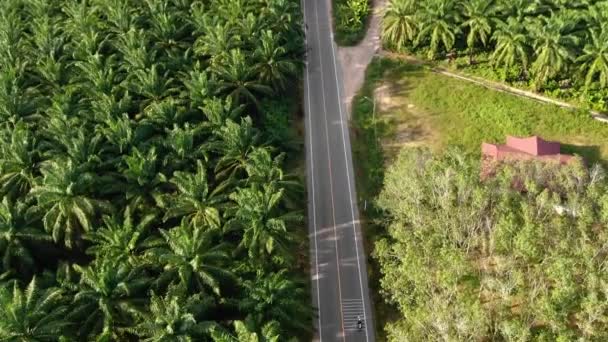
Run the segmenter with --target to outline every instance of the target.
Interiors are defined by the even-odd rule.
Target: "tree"
[[[590,32],[589,36],[591,40],[590,43],[586,44],[583,50],[583,54],[578,57],[576,61],[581,64],[580,67],[580,71],[585,74],[585,87],[589,88],[596,78],[599,82],[599,87],[604,88],[608,86],[608,30],[604,30],[600,32],[594,31]]]
[[[237,104],[252,104],[259,106],[257,97],[261,95],[270,95],[273,90],[256,79],[256,73],[254,68],[252,68],[252,62],[246,58],[244,53],[239,49],[232,49],[223,63],[219,65],[212,65],[210,69],[218,79],[218,93],[227,95],[233,99]]]
[[[473,1],[464,3],[463,7],[464,11],[464,15],[467,20],[463,22],[462,26],[467,28],[468,30],[466,41],[469,50],[470,62],[471,65],[474,49],[479,42],[485,47],[489,40],[496,21],[496,14],[498,7],[494,0],[475,0]]]
[[[0,130],[0,194],[4,195],[8,195],[13,198],[22,196],[30,190],[33,184],[37,170],[37,165],[40,159],[40,155],[36,149],[37,142],[33,135],[24,123],[20,122],[11,129]]]
[[[277,342],[281,340],[280,327],[279,323],[275,321],[267,322],[261,329],[259,333],[255,330],[255,322],[249,317],[246,321],[234,321],[233,325],[236,333],[236,337],[220,329],[214,329],[212,336],[214,342]]]
[[[301,298],[305,297],[305,294],[297,282],[285,276],[284,271],[268,274],[258,273],[255,281],[245,281],[244,285],[247,290],[247,296],[242,301],[240,305],[243,310],[251,315],[251,320],[260,324],[263,322],[283,322],[280,328],[285,335],[290,334],[299,335],[295,332],[305,332],[310,330],[310,324],[311,312],[309,307],[302,304]]]
[[[112,206],[105,201],[92,198],[89,194],[93,187],[101,185],[97,182],[93,174],[81,171],[69,158],[68,160],[50,160],[41,165],[42,180],[30,190],[29,196],[36,200],[36,204],[29,210],[33,216],[41,216],[46,231],[50,233],[56,242],[63,240],[66,247],[71,248],[79,241],[83,232],[93,231],[93,221],[99,213],[113,211]]]
[[[412,42],[416,39],[418,30],[418,19],[416,15],[416,11],[418,7],[416,2],[411,0],[390,0],[385,10],[382,21],[382,37],[383,41],[398,49],[403,48],[408,42]]]
[[[189,225],[187,220],[183,218],[181,225],[168,231],[164,230],[160,231],[163,241],[161,246],[149,250],[149,257],[156,261],[164,267],[163,279],[168,279],[189,289],[196,291],[203,291],[210,289],[219,296],[221,292],[222,282],[233,277],[232,273],[224,267],[229,259],[227,251],[229,245],[224,242],[218,242],[217,235],[217,230],[212,230],[206,227],[193,227]]]
[[[141,316],[138,323],[131,331],[143,341],[153,341],[157,342],[166,341],[176,341],[180,342],[184,341],[193,341],[211,333],[212,330],[218,326],[215,322],[201,320],[202,315],[208,308],[212,307],[212,300],[206,298],[200,293],[189,296],[187,292],[181,287],[175,286],[171,286],[165,296],[158,296],[152,293],[150,305],[150,311]]]
[[[578,42],[578,38],[571,34],[565,33],[569,25],[555,16],[550,19],[541,19],[531,26],[531,34],[533,38],[533,46],[536,58],[532,66],[532,71],[534,74],[535,88],[540,89],[550,79],[556,76],[561,72],[567,70],[574,59],[573,48]]]
[[[414,45],[420,45],[424,40],[429,40],[429,49],[427,55],[429,59],[434,59],[436,55],[440,52],[442,47],[446,52],[453,48],[456,39],[456,35],[459,31],[458,23],[460,19],[460,13],[457,9],[457,2],[454,0],[437,0],[424,3],[419,10],[420,26],[418,34]]]
[[[104,226],[96,231],[89,233],[84,236],[85,239],[90,241],[94,244],[87,249],[87,253],[95,256],[100,259],[111,260],[119,264],[126,263],[134,267],[140,265],[142,261],[142,254],[145,248],[150,246],[146,244],[146,238],[150,236],[149,227],[156,217],[155,214],[144,214],[138,219],[133,211],[133,207],[127,206],[121,218],[114,216],[103,216]]]
[[[496,42],[496,46],[491,58],[493,65],[498,67],[503,66],[503,79],[506,79],[508,70],[517,65],[522,65],[525,74],[527,71],[529,62],[528,53],[529,45],[528,40],[528,36],[521,23],[509,17],[507,23],[499,22],[497,29],[492,36],[492,40]]]
[[[28,221],[25,216],[26,204],[19,202],[13,203],[5,196],[0,204],[0,254],[2,257],[2,272],[13,269],[17,270],[20,274],[31,274],[34,267],[35,269],[35,262],[31,248],[26,243],[30,241],[46,241],[51,240],[51,237],[37,227],[32,226],[32,222]]]
[[[209,149],[216,152],[219,156],[216,164],[215,171],[216,177],[221,178],[225,178],[234,177],[238,172],[244,168],[248,155],[258,143],[259,137],[259,132],[254,126],[250,117],[246,117],[241,119],[240,125],[230,119],[225,120],[225,124],[220,128],[214,132],[218,140],[209,144]]]
[[[17,282],[0,287],[0,322],[0,338],[4,341],[57,341],[60,336],[70,335],[72,323],[66,319],[65,315],[69,311],[62,293],[59,289],[51,288],[43,289],[39,287],[35,276],[23,291]]]
[[[608,322],[605,315],[606,303],[597,296],[606,277],[598,274],[598,267],[606,261],[606,256],[597,257],[602,250],[608,235],[593,228],[602,226],[608,217],[604,213],[608,204],[603,202],[608,184],[604,171],[598,166],[587,168],[576,162],[566,165],[536,161],[506,162],[494,166],[495,174],[480,180],[481,164],[478,157],[465,154],[456,149],[437,155],[425,149],[404,150],[387,172],[383,189],[376,203],[384,215],[387,235],[375,244],[374,256],[379,263],[382,275],[381,283],[385,298],[399,310],[400,317],[386,327],[389,340],[473,340],[544,339],[548,340],[605,339]],[[573,316],[578,320],[571,324]]]
[[[265,85],[270,86],[276,91],[280,91],[285,89],[289,79],[293,78],[298,70],[296,61],[288,57],[286,49],[280,43],[279,39],[280,37],[269,30],[266,30],[261,33],[260,43],[254,52],[256,63],[254,67],[260,79]]]
[[[237,189],[235,193],[231,194],[230,199],[234,201],[234,206],[229,214],[234,217],[229,224],[243,232],[243,236],[238,248],[245,248],[248,252],[248,256],[255,262],[263,262],[266,256],[273,257],[274,262],[285,263],[290,256],[289,252],[293,233],[288,229],[288,225],[301,221],[301,216],[296,213],[279,214],[278,208],[281,202],[284,190],[265,185],[253,183],[250,187]]]
[[[72,266],[80,275],[80,280],[78,291],[74,297],[73,309],[69,316],[73,319],[78,321],[78,335],[82,338],[99,335],[97,339],[121,339],[120,330],[132,324],[135,316],[142,311],[146,300],[146,291],[151,281],[145,274],[141,268],[132,267],[127,264],[116,264],[112,259],[100,259],[97,263],[84,267],[77,265]]]
[[[220,228],[220,213],[218,209],[225,197],[218,195],[222,188],[214,189],[210,189],[207,178],[207,173],[205,167],[201,161],[197,159],[197,169],[195,174],[179,171],[174,173],[174,177],[170,181],[178,190],[177,196],[168,196],[164,201],[168,207],[164,219],[165,220],[176,217],[185,217],[189,225],[200,228],[208,227],[211,228]]]

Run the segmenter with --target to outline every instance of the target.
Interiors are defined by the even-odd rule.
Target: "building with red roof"
[[[577,159],[573,155],[562,154],[560,150],[560,143],[547,141],[537,136],[525,138],[520,138],[507,135],[506,144],[496,144],[482,143],[482,156],[486,159],[497,161],[510,160],[536,160],[557,162],[561,164],[567,164]]]

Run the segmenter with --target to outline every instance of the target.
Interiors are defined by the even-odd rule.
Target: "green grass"
[[[435,150],[441,150],[456,144],[471,153],[480,155],[481,142],[503,143],[506,135],[524,136],[539,135],[546,139],[561,141],[563,152],[579,154],[590,163],[598,162],[607,165],[608,157],[608,125],[592,119],[585,111],[573,111],[500,92],[433,73],[425,68],[403,61],[377,57],[368,67],[365,84],[353,101],[353,152],[357,175],[357,189],[363,209],[363,199],[368,201],[367,211],[362,211],[364,231],[368,253],[373,251],[374,242],[385,234],[382,215],[369,200],[377,196],[383,184],[385,168],[397,150],[412,145],[426,145]],[[377,336],[383,341],[383,325],[397,315],[394,309],[383,302],[378,281],[380,277],[379,270],[373,259],[369,264],[370,281],[376,313]],[[387,95],[377,98],[374,115],[374,92],[380,85],[389,89]]]

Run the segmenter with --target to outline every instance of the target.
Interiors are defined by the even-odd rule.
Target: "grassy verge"
[[[385,154],[381,142],[382,138],[390,136],[389,126],[387,121],[375,116],[374,90],[383,77],[385,65],[382,60],[376,60],[368,66],[366,73],[366,81],[357,96],[353,99],[352,142],[353,156],[355,165],[357,193],[359,193],[362,223],[365,239],[366,255],[372,255],[375,241],[384,234],[383,226],[379,222],[381,215],[376,209],[372,199],[376,197],[381,188],[384,177],[384,162]],[[381,341],[385,340],[383,327],[385,323],[397,315],[397,311],[385,303],[381,295],[379,266],[372,257],[368,257],[368,273],[370,281],[370,288],[375,311],[375,324],[377,340]]]
[[[365,37],[371,15],[372,4],[372,0],[333,0],[333,11],[332,9],[335,36],[334,37],[337,44],[341,46],[353,46],[359,43]]]
[[[536,134],[548,139],[561,141],[563,152],[580,154],[590,163],[600,162],[605,165],[608,160],[608,125],[594,120],[584,111],[577,112],[492,90],[433,73],[421,66],[414,65],[404,61],[384,58],[374,60],[368,67],[365,84],[353,101],[353,152],[357,175],[357,189],[360,196],[361,208],[365,207],[363,201],[367,200],[367,210],[362,211],[368,253],[373,251],[374,242],[385,234],[382,215],[375,209],[373,200],[382,188],[385,167],[399,150],[410,146],[425,145],[437,151],[456,144],[472,154],[480,154],[481,142],[504,142],[506,135],[526,136]],[[370,262],[370,284],[375,305],[377,334],[382,341],[385,322],[398,318],[398,314],[391,306],[384,303],[379,285],[381,275],[373,258]]]
[[[426,57],[425,49],[418,51],[413,51],[407,50],[407,53],[411,54],[431,65],[444,68],[451,71],[482,78],[491,81],[507,85],[518,89],[537,93],[547,97],[566,102],[585,109],[593,110],[604,113],[608,112],[608,89],[596,89],[594,88],[585,90],[583,85],[579,82],[565,82],[551,81],[546,84],[542,90],[538,91],[535,88],[532,79],[521,78],[523,70],[519,67],[514,67],[508,70],[500,68],[496,68],[491,65],[491,54],[487,52],[481,52],[474,55],[472,65],[468,55],[462,55],[452,61],[446,59],[434,61],[429,61]]]

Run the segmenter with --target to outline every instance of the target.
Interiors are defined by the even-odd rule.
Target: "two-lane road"
[[[351,149],[346,113],[343,112],[344,104],[341,94],[343,89],[341,72],[336,56],[329,16],[330,0],[302,0],[306,27],[306,39],[308,49],[304,88],[305,115],[306,121],[307,181],[309,201],[308,210],[311,252],[311,267],[313,295],[313,305],[318,309],[315,321],[315,341],[375,341],[367,278],[366,264],[356,199]],[[363,320],[363,330],[357,330],[357,317]]]

